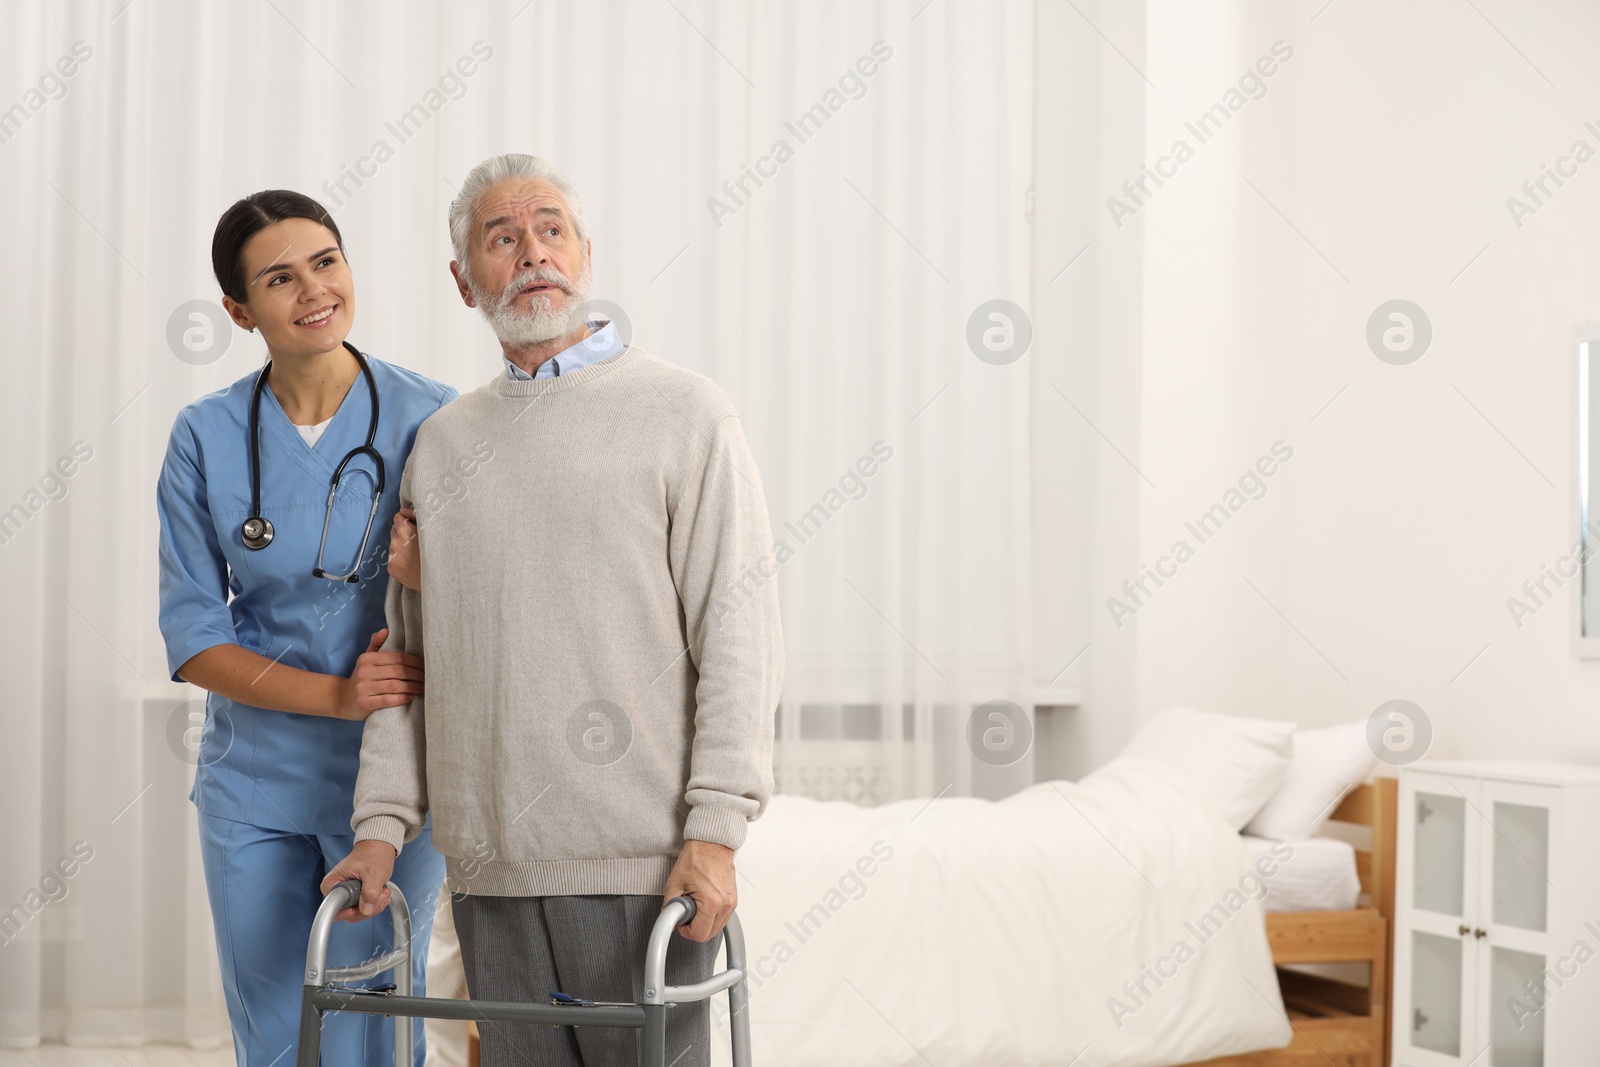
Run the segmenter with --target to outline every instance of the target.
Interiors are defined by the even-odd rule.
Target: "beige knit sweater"
[[[366,720],[352,822],[357,840],[378,838],[400,850],[432,811],[432,837],[457,892],[513,896],[660,892],[686,837],[738,848],[771,794],[774,714],[782,683],[783,655],[769,523],[759,477],[732,403],[716,383],[631,347],[616,356],[556,378],[521,381],[501,377],[443,407],[421,425],[401,480],[401,502],[418,510],[423,592],[388,586],[386,648],[421,654],[426,666],[425,694],[406,706],[376,711]]]

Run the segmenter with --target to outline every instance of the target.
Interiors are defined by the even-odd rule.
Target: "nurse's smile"
[[[308,316],[301,319],[295,320],[295,324],[304,328],[313,329],[321,329],[331,324],[333,314],[337,309],[337,305],[330,305],[319,309]]]

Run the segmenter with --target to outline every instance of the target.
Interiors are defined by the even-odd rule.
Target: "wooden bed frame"
[[[1209,1060],[1199,1067],[1389,1067],[1396,824],[1398,780],[1381,777],[1354,790],[1335,811],[1330,820],[1372,828],[1371,849],[1355,851],[1361,888],[1369,903],[1350,910],[1266,914],[1266,927],[1275,965],[1366,961],[1370,968],[1370,983],[1364,987],[1277,967],[1278,981],[1294,1033],[1289,1047]]]

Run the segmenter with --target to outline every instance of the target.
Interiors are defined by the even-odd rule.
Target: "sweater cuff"
[[[406,839],[406,824],[394,815],[373,815],[362,821],[355,831],[354,839],[356,843],[366,840],[380,840],[394,847],[397,857]]]
[[[730,807],[703,803],[693,807],[685,821],[683,835],[685,839],[703,840],[737,850],[744,842],[749,822],[742,813]]]

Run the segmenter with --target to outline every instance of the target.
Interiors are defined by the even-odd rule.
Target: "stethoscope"
[[[374,377],[364,357],[347,341],[342,345],[354,355],[366,380],[371,399],[371,413],[365,444],[347,452],[333,473],[313,576],[354,583],[358,581],[357,572],[363,559],[385,484],[384,459],[373,446],[379,418],[379,399]],[[363,454],[371,456],[376,468],[372,505],[362,542],[351,570],[343,575],[327,573],[322,566],[332,506],[345,468],[352,458]],[[258,429],[261,398],[271,366],[270,360],[262,369],[255,384],[249,413],[251,476],[251,511],[241,528],[242,540],[247,548],[258,551],[270,544],[274,536],[273,523],[260,515],[260,466]]]

